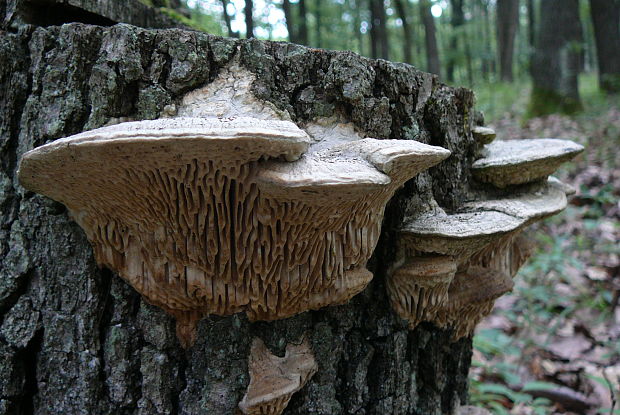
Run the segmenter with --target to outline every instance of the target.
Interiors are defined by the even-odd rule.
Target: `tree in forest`
[[[601,89],[605,91],[615,93],[620,92],[620,0],[590,0],[590,7],[595,39],[598,65],[599,83]]]
[[[322,33],[324,29],[322,25],[322,0],[315,0],[314,6],[315,28],[315,42],[314,46],[319,48],[323,47],[322,37]]]
[[[402,23],[403,33],[404,36],[402,40],[403,54],[403,61],[407,63],[412,63],[412,50],[413,44],[415,40],[413,37],[413,33],[411,29],[408,13],[408,2],[405,0],[395,0],[395,4],[398,15]]]
[[[498,57],[500,72],[500,79],[503,81],[512,82],[513,78],[513,60],[515,39],[519,24],[519,0],[497,0],[496,8],[497,14],[496,22],[497,32]]]
[[[244,11],[245,15],[246,31],[246,38],[254,38],[254,30],[253,7],[253,0],[245,0],[245,4]]]
[[[308,34],[307,15],[306,4],[305,0],[299,0],[299,31],[298,40],[300,44],[304,45],[308,45]]]
[[[451,10],[451,17],[450,21],[452,29],[452,32],[450,36],[450,49],[447,54],[446,65],[446,77],[448,82],[455,82],[455,73],[458,59],[459,39],[463,39],[462,28],[465,22],[464,7],[464,0],[450,0]]]
[[[229,14],[228,11],[228,4],[229,4],[228,0],[221,0],[222,8],[222,15],[227,29],[227,33],[229,37],[239,38],[239,33],[235,31],[233,31],[231,23],[231,19]]]
[[[389,59],[389,49],[387,23],[387,19],[383,0],[369,0],[370,13],[371,19],[370,27],[371,47],[371,57],[376,58]]]
[[[578,75],[580,71],[582,58],[582,28],[579,13],[579,0],[546,0],[541,2],[541,7],[536,46],[531,67],[531,73],[533,81],[532,91],[530,99],[529,113],[533,116],[542,115],[557,112],[572,113],[581,109],[578,87]]]
[[[285,17],[285,21],[288,33],[289,41],[293,43],[299,43],[297,39],[295,23],[293,19],[293,13],[291,9],[291,5],[290,0],[283,0],[282,7]]]
[[[425,47],[427,66],[427,71],[441,76],[441,68],[437,43],[435,23],[431,10],[432,3],[428,0],[420,0],[419,6],[421,18],[424,27],[425,37]]]

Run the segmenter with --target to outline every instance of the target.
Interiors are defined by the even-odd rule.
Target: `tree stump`
[[[454,341],[452,330],[421,322],[414,330],[392,310],[386,291],[386,277],[396,259],[398,232],[406,218],[441,207],[450,212],[463,204],[475,187],[491,186],[473,182],[471,166],[480,148],[472,132],[474,128],[473,92],[443,85],[434,76],[404,64],[363,58],[353,53],[312,49],[287,43],[219,38],[208,34],[174,29],[153,31],[123,24],[106,27],[77,23],[45,27],[19,23],[0,33],[0,87],[5,92],[0,99],[0,362],[0,414],[236,414],[250,382],[249,357],[254,339],[260,339],[274,356],[265,360],[289,362],[287,346],[306,340],[317,364],[308,364],[314,375],[291,397],[284,414],[454,414],[467,400],[467,380],[472,348],[471,337]],[[386,207],[381,236],[367,268],[375,275],[364,291],[345,304],[309,311],[282,320],[250,322],[244,314],[207,317],[198,322],[194,345],[184,350],[175,334],[175,321],[168,313],[144,301],[139,294],[109,269],[97,267],[92,249],[82,229],[69,217],[63,205],[24,189],[17,181],[18,162],[25,152],[53,140],[122,121],[156,119],[174,110],[186,93],[209,84],[233,63],[253,74],[250,93],[301,125],[317,118],[339,117],[351,123],[361,135],[381,139],[413,140],[450,149],[451,157],[416,176],[399,189]]]

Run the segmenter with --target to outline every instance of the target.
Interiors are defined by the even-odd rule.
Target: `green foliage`
[[[564,96],[552,90],[543,88],[533,88],[527,114],[528,118],[558,113],[563,114],[575,114],[583,109],[582,105],[580,101],[571,97]]]

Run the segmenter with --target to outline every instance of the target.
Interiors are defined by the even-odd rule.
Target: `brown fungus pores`
[[[365,267],[378,239],[385,205],[398,187],[410,178],[447,157],[450,151],[412,141],[363,139],[357,136],[329,141],[329,130],[322,128],[321,139],[312,138],[292,122],[241,117],[186,117],[124,123],[97,129],[52,142],[24,154],[18,175],[23,186],[65,204],[92,244],[97,262],[114,270],[148,300],[177,317],[177,334],[185,347],[194,343],[196,321],[207,315],[246,312],[251,320],[281,319],[308,310],[345,302],[364,288],[373,276]]]

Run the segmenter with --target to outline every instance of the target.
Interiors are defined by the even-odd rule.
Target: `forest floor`
[[[484,111],[488,125],[494,127],[500,139],[547,137],[572,139],[586,146],[584,153],[559,171],[557,177],[575,187],[577,192],[564,212],[543,222],[531,231],[531,237],[536,243],[536,252],[516,277],[513,292],[499,299],[492,314],[478,327],[474,341],[474,361],[471,373],[472,404],[485,407],[495,414],[620,414],[620,96],[606,96],[597,92],[595,76],[583,76],[581,94],[584,104],[584,112],[574,116],[553,115],[525,120],[529,91],[527,85],[491,85],[477,89],[479,107]]]

